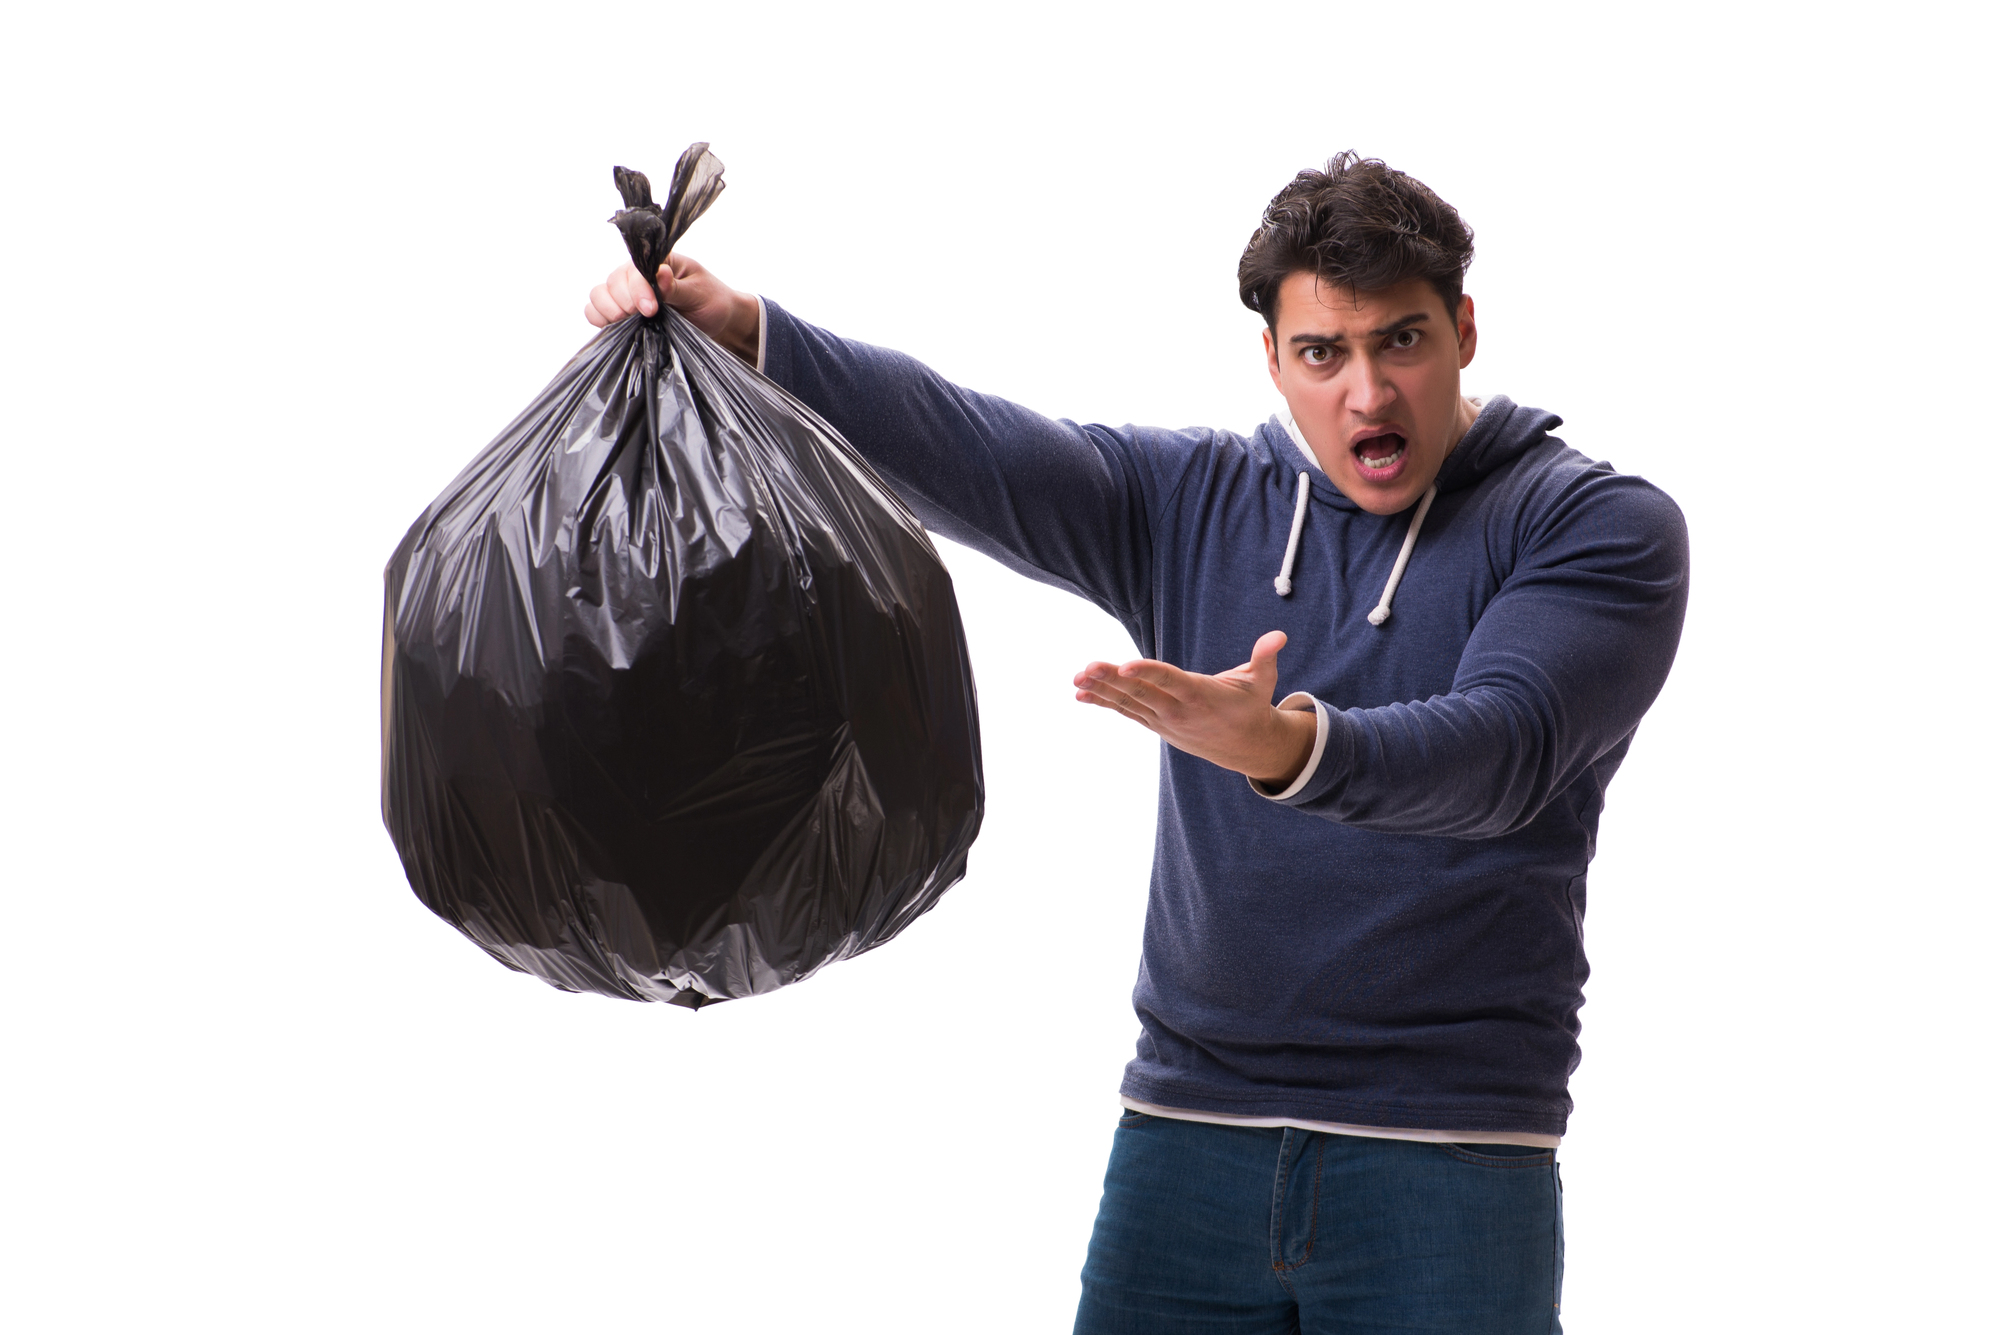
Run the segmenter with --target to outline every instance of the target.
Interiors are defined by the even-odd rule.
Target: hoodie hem
[[[1235,1090],[1226,1092],[1155,1080],[1129,1072],[1120,1089],[1121,1096],[1159,1106],[1198,1112],[1347,1124],[1356,1126],[1433,1131],[1506,1132],[1559,1136],[1566,1135],[1567,1115],[1475,1104],[1377,1103],[1338,1098],[1307,1090]]]

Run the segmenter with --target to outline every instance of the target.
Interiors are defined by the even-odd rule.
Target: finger
[[[1265,633],[1255,643],[1248,667],[1253,680],[1266,697],[1275,692],[1278,672],[1277,665],[1278,655],[1289,639],[1283,631],[1274,630]]]
[[[1269,674],[1268,679],[1271,685],[1266,687],[1267,691],[1275,688],[1276,665],[1277,654],[1286,645],[1287,639],[1283,631],[1270,631],[1261,636],[1253,647],[1251,659],[1217,676],[1221,678],[1246,679],[1254,684],[1266,679],[1259,674]]]
[[[628,294],[632,308],[642,315],[650,316],[658,313],[660,302],[653,286],[639,272],[635,267],[627,265]]]
[[[1102,681],[1087,681],[1079,685],[1079,693],[1151,714],[1155,712],[1145,697],[1128,683],[1113,679]]]
[[[625,318],[631,313],[621,306],[614,295],[602,284],[591,291],[586,315],[592,324],[602,328]]]
[[[1077,699],[1115,709],[1151,726],[1159,721],[1157,712],[1144,700],[1128,691],[1106,683],[1087,683],[1077,691]]]
[[[634,266],[628,262],[613,272],[606,285],[613,297],[626,314],[636,312],[649,316],[657,312],[658,305],[650,287]]]
[[[1108,662],[1094,661],[1085,666],[1073,679],[1073,683],[1079,687],[1085,686],[1087,680],[1103,680],[1116,674],[1117,666]]]
[[[1105,663],[1092,663],[1074,679],[1074,684],[1081,689],[1092,690],[1135,699],[1143,695],[1147,688],[1143,680],[1126,676],[1123,668]]]
[[[623,313],[630,313],[633,307],[628,295],[629,291],[626,273],[630,266],[626,265],[612,271],[601,286],[594,291],[604,293],[615,309]]]
[[[1159,731],[1152,719],[1114,702],[1097,698],[1081,691],[1076,695],[1079,701],[1112,711],[1145,727],[1150,731]]]
[[[1186,703],[1192,700],[1199,690],[1199,678],[1170,664],[1153,660],[1137,660],[1120,666],[1117,673],[1118,680],[1146,698],[1161,698],[1178,703]]]

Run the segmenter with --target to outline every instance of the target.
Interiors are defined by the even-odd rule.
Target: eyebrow
[[[1403,317],[1386,326],[1368,331],[1370,337],[1383,337],[1428,320],[1428,312],[1418,312]],[[1293,346],[1308,344],[1327,345],[1342,342],[1346,336],[1341,334],[1329,335],[1309,333],[1293,335],[1288,341]]]

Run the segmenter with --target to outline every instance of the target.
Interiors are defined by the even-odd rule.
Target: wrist
[[[729,297],[729,313],[722,337],[716,340],[729,350],[754,368],[757,364],[761,338],[762,304],[755,295],[731,290]]]
[[[1248,777],[1266,789],[1284,790],[1297,779],[1311,756],[1317,739],[1318,720],[1316,711],[1276,708],[1271,712],[1272,740],[1255,768],[1268,769],[1269,773],[1246,772]]]

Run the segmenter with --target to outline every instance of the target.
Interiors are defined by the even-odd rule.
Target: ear
[[[1473,299],[1468,295],[1461,295],[1456,324],[1461,370],[1469,364],[1475,355],[1477,343],[1477,333]]]
[[[1267,326],[1262,335],[1268,370],[1274,386],[1283,394],[1283,388],[1274,332]]]

